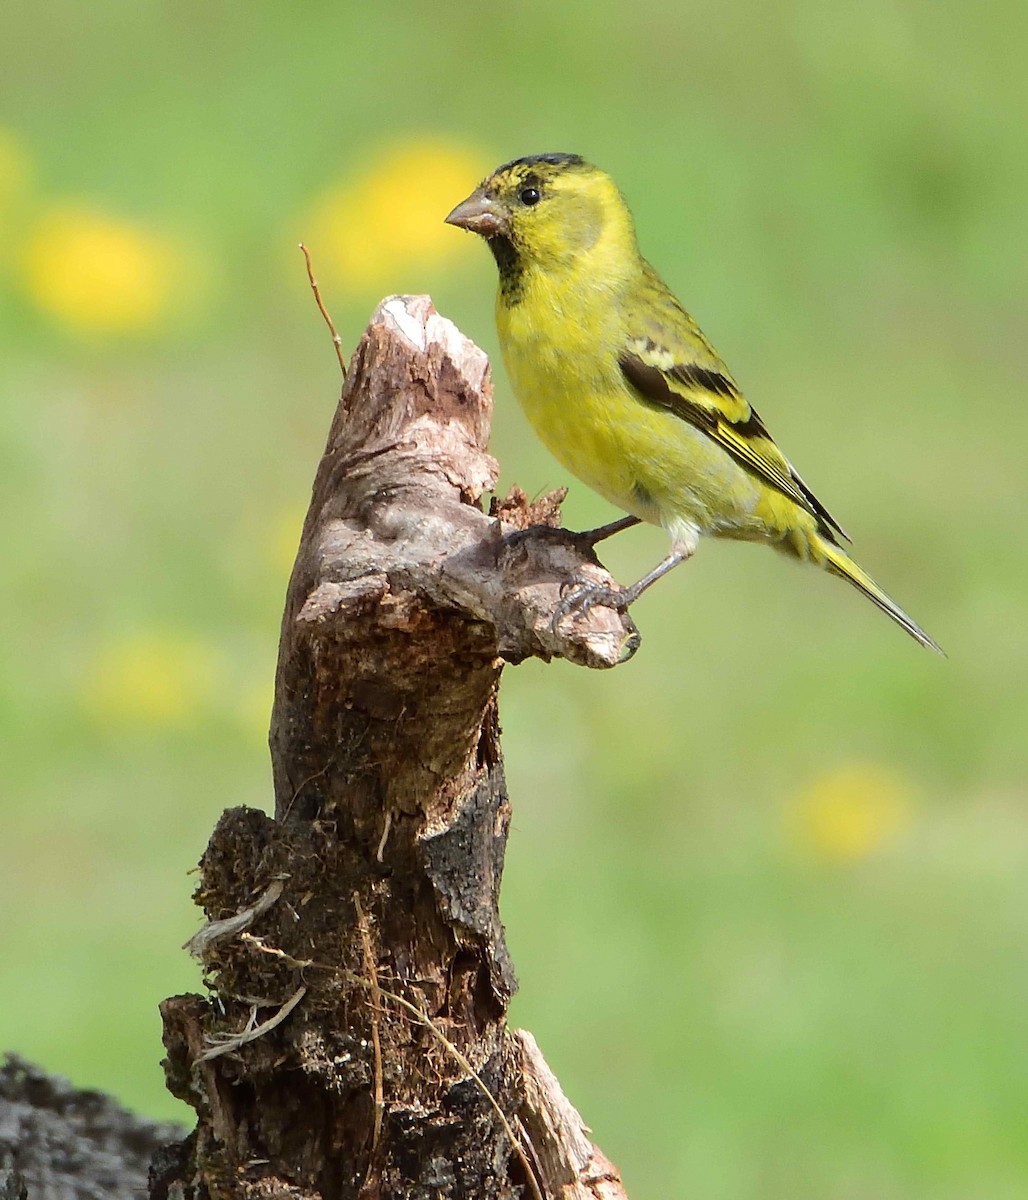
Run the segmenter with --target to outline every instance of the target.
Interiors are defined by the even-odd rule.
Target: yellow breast
[[[684,521],[707,533],[728,532],[726,525],[748,524],[759,496],[751,476],[703,434],[674,415],[644,404],[628,386],[618,365],[616,347],[625,343],[619,307],[609,296],[570,295],[550,286],[542,289],[529,277],[516,304],[497,303],[497,323],[505,364],[516,396],[541,440],[568,471],[616,506],[647,521],[670,529]]]

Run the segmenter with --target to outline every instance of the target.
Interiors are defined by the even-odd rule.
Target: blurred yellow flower
[[[814,857],[836,862],[850,862],[868,857],[894,839],[908,823],[912,799],[910,787],[901,777],[883,766],[870,763],[839,767],[821,775],[796,799],[791,816],[795,832],[802,848]]]
[[[32,165],[27,151],[20,141],[10,130],[0,127],[0,215],[4,212],[15,199],[27,192],[32,174]]]
[[[139,226],[77,205],[63,204],[45,213],[31,233],[23,257],[24,281],[31,296],[41,308],[79,332],[102,334],[139,332],[151,329],[166,315],[172,301],[181,266],[177,252],[170,241]]]
[[[153,630],[130,634],[112,643],[99,654],[85,674],[80,687],[80,696],[86,711],[103,725],[115,727],[164,727],[188,724],[199,711],[209,708],[221,670],[220,658],[216,648],[197,639],[175,632]]]
[[[338,275],[351,290],[404,286],[402,267],[432,266],[464,255],[472,239],[458,237],[442,222],[447,213],[489,171],[485,156],[465,144],[434,138],[396,144],[373,158],[357,179],[328,188],[316,201],[310,219],[308,240],[317,266]]]

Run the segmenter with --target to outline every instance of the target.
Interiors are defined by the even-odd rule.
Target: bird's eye
[[[529,206],[535,205],[540,201],[541,197],[540,191],[534,187],[527,187],[522,189],[519,196],[520,200],[524,205]]]

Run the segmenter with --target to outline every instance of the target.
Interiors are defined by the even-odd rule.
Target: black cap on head
[[[553,165],[577,166],[584,165],[585,160],[577,154],[553,152],[521,157],[510,161],[497,168],[494,174],[498,174],[516,166]]]

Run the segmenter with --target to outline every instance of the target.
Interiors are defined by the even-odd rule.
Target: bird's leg
[[[676,546],[653,570],[629,587],[625,588],[610,587],[602,584],[580,581],[574,584],[563,596],[555,610],[551,625],[555,631],[561,619],[577,609],[583,616],[596,604],[609,606],[619,612],[623,612],[638,599],[641,594],[675,567],[690,557],[695,549],[695,544],[686,546]]]
[[[632,515],[629,515],[591,530],[581,532],[576,536],[584,541],[591,547],[616,534],[641,522],[641,518]]]

